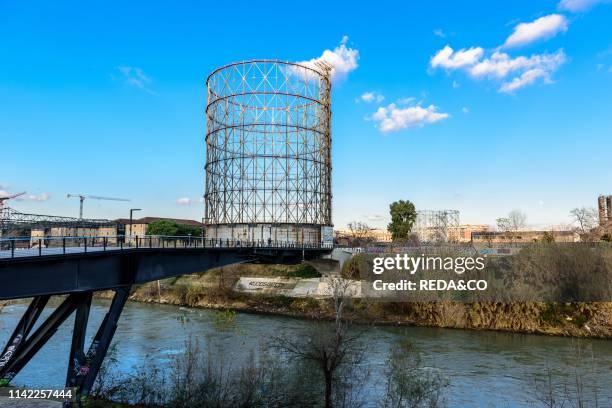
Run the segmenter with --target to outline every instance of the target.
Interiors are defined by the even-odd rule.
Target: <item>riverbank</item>
[[[554,304],[538,302],[507,303],[489,302],[464,303],[449,301],[425,303],[374,302],[362,299],[354,299],[346,310],[347,317],[359,323],[383,325],[421,326],[475,330],[489,330],[559,336],[612,339],[612,302]],[[235,265],[211,270],[205,273],[183,276],[150,283],[137,287],[130,297],[132,301],[221,310],[232,310],[251,313],[270,314],[310,319],[330,319],[334,316],[330,299],[296,298],[273,295],[239,293],[232,289],[241,276],[266,277],[311,278],[318,275],[315,269],[306,264],[292,266],[278,265]],[[109,298],[112,293],[100,293],[100,298]]]

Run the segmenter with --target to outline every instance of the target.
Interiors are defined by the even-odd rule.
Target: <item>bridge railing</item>
[[[0,259],[9,258],[82,253],[104,251],[119,251],[149,248],[257,248],[282,249],[331,249],[334,245],[319,243],[305,243],[269,240],[246,240],[211,238],[188,236],[162,236],[158,235],[142,236],[129,236],[120,235],[116,236],[79,236],[25,237],[0,238]]]

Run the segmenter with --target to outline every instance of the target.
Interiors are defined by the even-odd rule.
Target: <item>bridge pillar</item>
[[[84,364],[79,363],[78,370],[76,364],[73,373],[76,375],[71,379],[73,386],[77,386],[77,393],[80,398],[85,397],[89,395],[106,354],[117,327],[118,321],[124,307],[129,297],[130,287],[123,287],[116,289],[109,310],[106,314],[92,342],[84,359]],[[82,344],[80,352],[82,355]]]
[[[48,301],[50,297],[49,295],[36,297],[32,300],[26,311],[18,323],[13,333],[9,338],[5,347],[0,356],[0,379],[4,380],[4,376],[5,368],[15,355],[18,355],[24,343]]]
[[[91,390],[116,330],[119,318],[129,295],[131,286],[114,289],[115,293],[109,309],[94,338],[86,354],[84,350],[84,345],[93,291],[73,293],[66,298],[37,329],[30,337],[29,334],[49,299],[49,295],[35,297],[20,320],[3,351],[0,355],[0,385],[8,385],[12,380],[53,335],[62,324],[76,310],[75,316],[70,354],[66,379],[66,387],[76,387],[77,404],[80,404],[82,398],[87,396]]]
[[[79,372],[80,367],[85,364],[85,355],[83,351],[92,297],[92,292],[86,292],[76,308],[76,309],[71,348],[69,357],[66,381],[66,387],[76,387],[76,377]]]

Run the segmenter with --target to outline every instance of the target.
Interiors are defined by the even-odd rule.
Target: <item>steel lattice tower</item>
[[[331,108],[330,67],[324,64],[301,64],[271,60],[255,60],[230,64],[213,71],[207,79],[207,104],[205,222],[207,226],[207,236],[217,238],[306,242],[321,242],[321,227],[331,226],[331,134],[330,130]]]

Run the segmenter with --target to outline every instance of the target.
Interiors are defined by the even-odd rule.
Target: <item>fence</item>
[[[249,241],[230,239],[216,239],[188,236],[159,236],[92,236],[70,237],[32,237],[0,238],[0,259],[9,258],[68,254],[107,251],[121,251],[139,249],[219,248],[258,248],[281,249],[333,249],[333,244],[303,243],[266,240]]]

